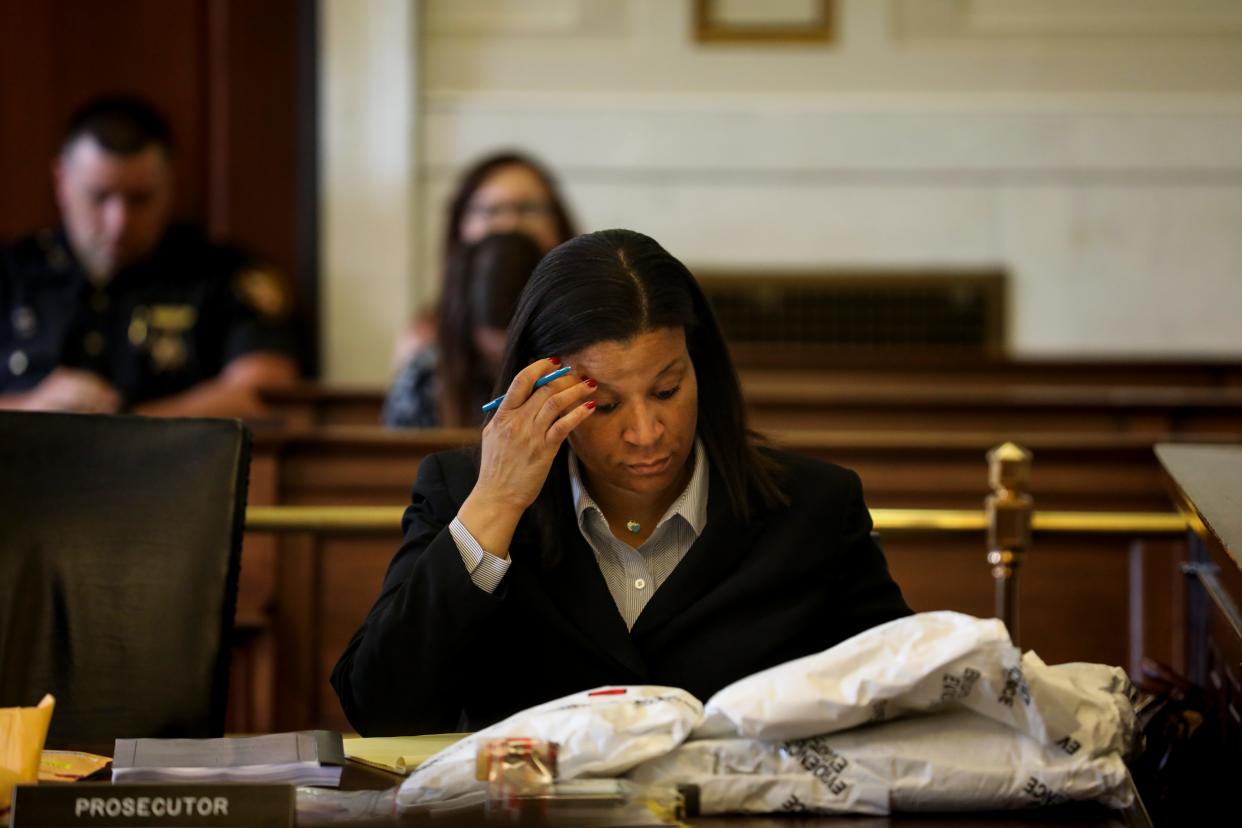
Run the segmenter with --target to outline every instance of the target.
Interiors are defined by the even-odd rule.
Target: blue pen
[[[567,365],[555,371],[539,378],[534,384],[534,388],[537,389],[561,377],[566,375],[573,369]],[[502,395],[482,406],[483,413],[490,413],[498,409],[506,395]]]

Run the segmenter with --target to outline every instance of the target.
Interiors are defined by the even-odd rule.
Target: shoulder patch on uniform
[[[272,269],[263,267],[249,267],[238,271],[233,280],[233,289],[238,298],[261,316],[271,321],[280,321],[286,318],[290,312],[292,303],[287,289],[281,277]]]

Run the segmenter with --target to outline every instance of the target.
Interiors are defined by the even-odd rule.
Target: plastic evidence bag
[[[1049,667],[1033,653],[1022,654],[1011,642],[1002,621],[946,612],[925,613],[898,619],[863,632],[827,650],[769,668],[724,687],[705,703],[705,719],[691,737],[695,739],[736,736],[773,741],[819,736],[913,714],[958,709],[967,709],[1030,736],[1042,744],[1085,747],[1089,756],[1127,749],[1134,731],[1133,689],[1122,669],[1100,665],[1078,664]]]
[[[667,753],[681,743],[702,718],[702,702],[682,689],[655,686],[603,687],[560,698],[515,714],[452,745],[426,761],[405,780],[396,795],[399,810],[446,810],[476,805],[486,798],[486,782],[476,779],[476,757],[479,746],[491,740],[508,737],[540,739],[558,743],[558,777],[563,780],[591,777],[616,777],[643,761]]]
[[[1124,760],[1116,752],[1094,757],[1067,753],[1063,748],[1042,744],[999,723],[967,710],[906,718],[822,736],[777,742],[738,738],[690,741],[668,754],[632,769],[628,777],[641,783],[690,784],[698,786],[700,814],[796,812],[885,814],[895,811],[936,811],[1022,808],[1071,800],[1099,800],[1113,807],[1127,807],[1133,799]]]

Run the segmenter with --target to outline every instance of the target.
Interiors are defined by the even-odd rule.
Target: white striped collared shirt
[[[692,477],[680,496],[669,507],[646,542],[634,549],[613,535],[606,518],[583,484],[575,455],[569,453],[569,473],[575,512],[581,533],[591,547],[619,612],[628,628],[632,627],[654,593],[665,581],[703,530],[707,515],[709,469],[706,453],[701,441],[696,439]],[[460,521],[455,518],[449,527],[465,566],[476,586],[490,593],[497,589],[511,561],[486,553]]]

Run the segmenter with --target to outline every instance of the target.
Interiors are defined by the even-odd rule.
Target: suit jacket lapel
[[[558,530],[565,542],[563,559],[555,566],[547,567],[531,559],[538,554],[536,546],[524,551],[527,566],[523,568],[529,577],[531,588],[543,590],[575,633],[603,656],[609,658],[630,673],[632,683],[643,683],[648,671],[613,600],[593,552],[570,513],[568,520],[562,520]]]
[[[631,633],[632,637],[639,638],[674,620],[684,609],[707,593],[734,571],[740,562],[752,549],[762,529],[762,521],[756,518],[744,526],[737,521],[730,509],[723,482],[713,465],[709,480],[707,522],[702,533],[667,579],[654,594],[640,615]]]

